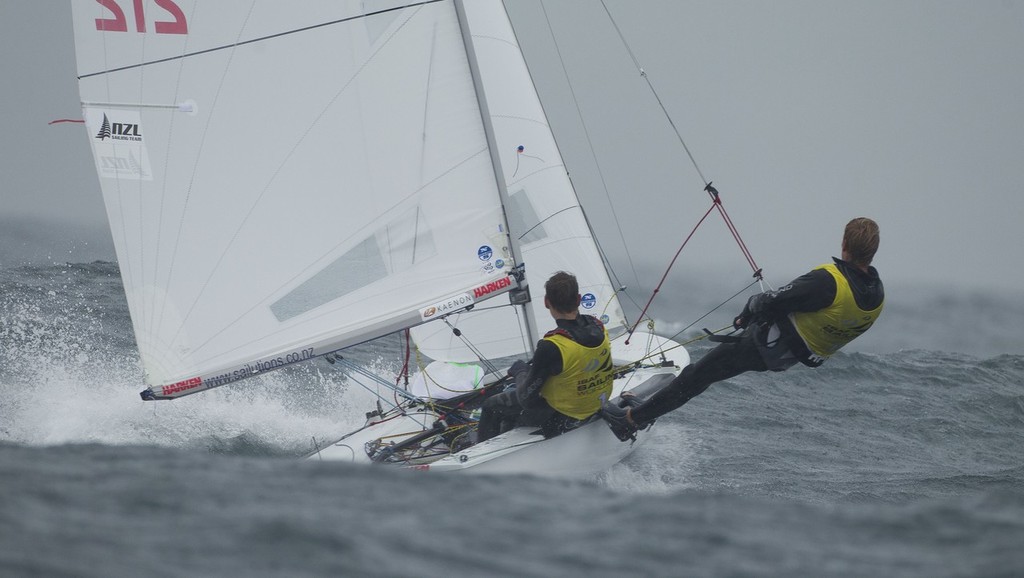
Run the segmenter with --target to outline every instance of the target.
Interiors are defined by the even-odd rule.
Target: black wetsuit
[[[578,421],[555,410],[540,395],[541,388],[549,377],[560,374],[563,369],[562,355],[557,346],[547,339],[541,339],[537,344],[533,358],[529,363],[518,361],[509,369],[509,374],[515,376],[516,387],[493,396],[483,404],[478,429],[478,441],[483,441],[519,425],[538,426],[544,431],[545,436],[550,437],[573,427]],[[587,347],[596,347],[604,341],[604,328],[595,317],[579,314],[575,320],[556,319],[557,329],[577,343]]]
[[[822,364],[822,360],[812,355],[789,318],[789,313],[818,311],[832,304],[837,292],[836,279],[825,269],[815,269],[797,278],[778,290],[751,296],[741,315],[745,328],[738,340],[721,344],[693,364],[688,365],[670,384],[658,391],[645,402],[631,411],[631,420],[640,425],[646,424],[660,416],[679,407],[704,391],[713,383],[750,371],[783,371],[798,362],[814,367]],[[865,310],[876,309],[884,301],[884,288],[876,270],[871,266],[866,274],[847,262],[833,258],[837,267],[849,283],[858,307]]]

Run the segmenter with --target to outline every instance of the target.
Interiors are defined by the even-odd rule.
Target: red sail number
[[[187,23],[184,13],[174,0],[152,0],[175,19],[171,21],[154,21],[154,29],[157,34],[187,34],[188,30]],[[119,0],[95,0],[101,5],[112,13],[113,18],[95,19],[96,30],[115,32],[128,32],[127,20],[124,11],[119,4]],[[145,13],[143,4],[144,0],[132,0],[132,5],[136,31],[140,33],[146,33],[146,24]]]

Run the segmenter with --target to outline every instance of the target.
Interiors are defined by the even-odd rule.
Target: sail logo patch
[[[591,293],[587,293],[581,296],[581,306],[587,309],[591,309],[596,306],[597,300],[595,295]]]
[[[484,246],[479,247],[477,252],[478,258],[482,261],[486,261],[490,260],[491,256],[493,255],[493,251],[491,247],[487,245],[482,245]]]
[[[463,293],[451,297],[441,302],[432,305],[420,310],[420,314],[421,320],[426,321],[470,306],[474,304],[474,297],[468,293]]]
[[[508,276],[493,282],[491,282],[473,289],[473,296],[477,299],[504,288],[511,286],[511,280]]]
[[[144,133],[139,111],[85,108],[85,119],[89,132],[93,136],[91,142],[98,175],[102,178],[122,180],[152,180],[152,171],[144,138]]]
[[[142,142],[142,135],[138,123],[127,123],[117,122],[111,123],[108,118],[107,114],[103,114],[102,124],[95,137],[102,141],[106,139],[137,142]]]
[[[190,390],[201,386],[203,382],[201,377],[195,377],[184,380],[165,386],[161,387],[161,393],[166,396],[175,394]]]

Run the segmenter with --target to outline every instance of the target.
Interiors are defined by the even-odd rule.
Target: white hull
[[[584,477],[604,471],[625,458],[650,435],[650,429],[639,432],[635,441],[621,442],[603,420],[596,420],[572,431],[546,440],[535,427],[519,427],[463,450],[445,455],[427,463],[406,464],[405,467],[434,472],[462,472],[488,474],[525,474],[563,478]],[[373,463],[365,449],[367,444],[389,435],[396,442],[421,432],[437,419],[431,412],[423,411],[378,423],[369,425],[313,453],[308,459],[343,461],[357,463]],[[614,394],[633,388],[655,376],[661,375],[662,384],[681,370],[677,366],[642,368],[615,382]],[[688,355],[676,353],[677,362],[684,366],[688,361]],[[686,360],[678,360],[681,354]]]

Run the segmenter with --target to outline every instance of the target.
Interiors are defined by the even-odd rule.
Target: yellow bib
[[[541,389],[540,394],[552,407],[561,413],[576,419],[585,419],[597,412],[600,407],[602,394],[606,399],[611,395],[613,380],[609,338],[606,331],[602,343],[596,347],[584,347],[568,337],[557,333],[544,338],[557,346],[561,354],[563,366],[562,372],[547,379]]]
[[[816,268],[826,270],[834,277],[837,289],[835,298],[831,305],[818,311],[793,313],[790,317],[798,333],[812,353],[822,359],[829,357],[845,345],[869,329],[881,313],[884,301],[875,309],[868,311],[861,310],[857,305],[848,281],[834,264],[827,264]]]

